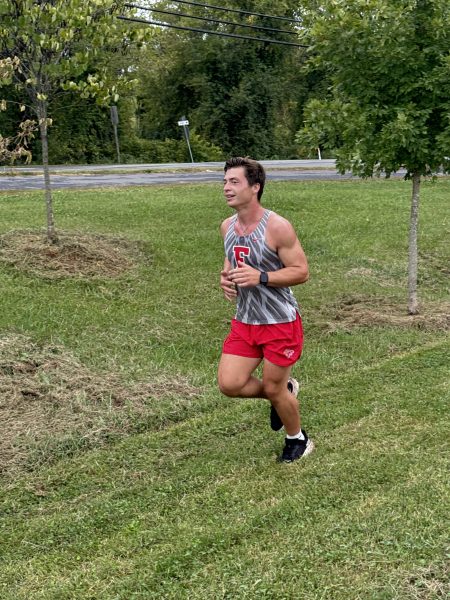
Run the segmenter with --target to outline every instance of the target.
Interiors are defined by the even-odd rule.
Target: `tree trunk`
[[[53,204],[50,180],[48,156],[48,143],[47,120],[47,104],[45,100],[38,100],[37,110],[40,132],[42,148],[42,162],[44,175],[45,193],[47,224],[47,238],[49,242],[54,243],[58,241],[54,225]]]
[[[421,177],[419,173],[414,173],[412,179],[413,186],[412,189],[412,195],[410,219],[409,240],[408,271],[408,314],[413,315],[418,314],[419,310],[417,292],[418,264],[418,227],[419,205],[420,189]]]

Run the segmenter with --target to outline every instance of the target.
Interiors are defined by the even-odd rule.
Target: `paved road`
[[[116,186],[139,186],[189,183],[220,182],[223,175],[223,162],[207,162],[203,163],[179,163],[123,165],[56,166],[51,168],[52,175],[51,180],[53,189],[78,188],[90,188]],[[352,177],[350,175],[340,176],[335,172],[334,161],[328,160],[299,161],[262,161],[267,170],[268,179],[276,181],[289,180],[339,179]],[[14,175],[10,175],[11,171],[4,167],[0,171],[0,190],[6,191],[21,190],[39,190],[44,188],[43,176],[36,167],[23,167],[14,169]]]

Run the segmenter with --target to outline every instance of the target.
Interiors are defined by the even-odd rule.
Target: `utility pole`
[[[119,165],[121,161],[120,152],[118,133],[118,128],[117,128],[119,121],[117,106],[114,105],[110,107],[111,121],[113,126],[117,158],[117,162]]]

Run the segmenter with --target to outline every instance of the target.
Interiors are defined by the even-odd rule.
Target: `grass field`
[[[217,281],[224,255],[217,226],[229,214],[218,186],[208,185],[54,192],[56,221],[59,230],[125,238],[139,245],[136,267],[115,278],[44,278],[0,262],[2,305],[0,316],[0,413],[1,443],[0,600],[272,599],[277,600],[436,599],[449,598],[448,493],[449,308],[450,220],[450,179],[422,185],[419,286],[423,312],[416,320],[406,316],[407,252],[410,184],[404,181],[269,183],[264,204],[292,220],[310,261],[311,281],[294,289],[302,308],[306,334],[305,353],[293,372],[301,381],[302,423],[316,443],[316,451],[303,462],[282,466],[275,462],[284,438],[268,428],[268,405],[263,401],[226,399],[215,388],[216,366],[234,308],[223,300]],[[0,232],[42,228],[45,206],[40,193],[0,194]]]

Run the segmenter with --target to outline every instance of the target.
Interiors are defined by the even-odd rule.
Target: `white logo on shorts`
[[[289,359],[294,355],[295,351],[291,349],[287,349],[282,353]]]

